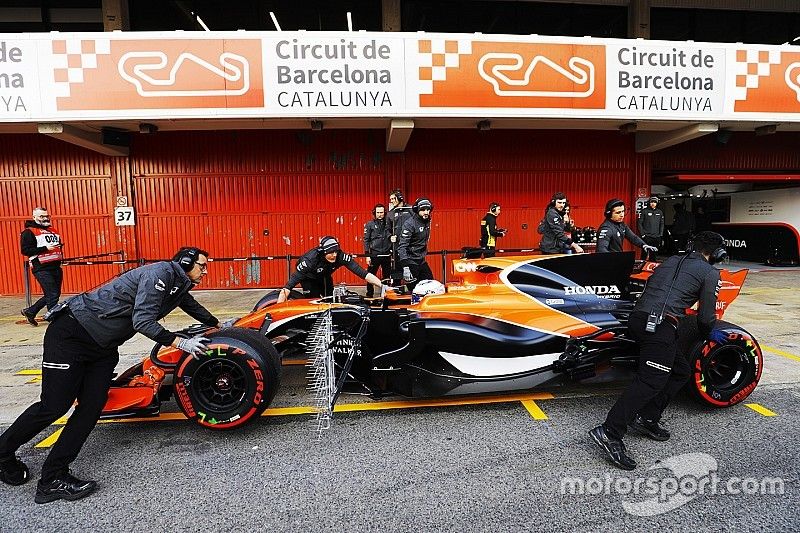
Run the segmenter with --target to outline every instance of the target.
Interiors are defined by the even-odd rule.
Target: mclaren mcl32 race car
[[[418,300],[391,290],[381,298],[367,299],[345,290],[335,290],[333,298],[309,299],[294,291],[288,301],[277,304],[277,290],[267,294],[250,314],[238,320],[233,328],[218,330],[197,327],[183,331],[187,335],[202,334],[212,340],[205,355],[196,358],[169,347],[155,346],[149,357],[115,378],[103,416],[110,418],[159,414],[162,402],[174,396],[181,411],[199,424],[214,429],[232,429],[253,420],[266,409],[279,390],[282,358],[306,358],[320,423],[326,422],[341,391],[363,392],[377,398],[396,395],[412,399],[526,391],[554,380],[583,380],[610,366],[635,366],[638,356],[637,344],[628,337],[626,323],[634,305],[656,263],[636,262],[632,252],[621,253],[460,259],[453,261],[454,282],[448,283],[442,294],[430,294]],[[700,401],[712,407],[726,407],[741,402],[755,389],[762,371],[762,353],[756,340],[740,326],[719,320],[717,326],[727,337],[721,344],[698,337],[696,317],[690,311],[678,329],[680,350],[688,357],[694,372],[687,386]],[[719,318],[739,293],[748,271],[724,271],[716,310]]]

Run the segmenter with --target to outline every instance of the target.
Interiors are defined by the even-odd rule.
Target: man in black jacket
[[[430,267],[426,261],[428,242],[430,238],[430,227],[432,204],[428,198],[418,198],[412,206],[413,216],[404,221],[398,242],[397,253],[399,266],[403,268],[403,278],[409,290],[413,289],[419,281],[434,278]]]
[[[63,278],[61,263],[63,259],[63,241],[59,233],[52,225],[47,209],[43,207],[36,207],[32,213],[33,219],[26,221],[24,230],[21,234],[20,241],[21,253],[27,257],[33,274],[43,291],[43,296],[28,308],[22,309],[21,313],[31,325],[38,326],[36,316],[45,305],[51,310],[58,302],[60,297]]]
[[[411,206],[405,203],[405,199],[403,194],[398,188],[391,191],[389,198],[389,211],[387,217],[387,222],[390,232],[390,238],[392,249],[392,271],[393,273],[400,268],[397,256],[397,247],[403,224],[407,219],[411,218],[413,214]]]
[[[546,208],[543,220],[540,222],[538,230],[542,237],[540,244],[540,250],[542,254],[561,254],[566,252],[570,248],[577,253],[583,253],[583,248],[565,234],[565,224],[564,215],[567,202],[566,195],[562,192],[557,192],[552,197],[550,202]]]
[[[500,214],[501,208],[500,203],[492,202],[487,213],[481,220],[481,233],[479,245],[482,250],[485,257],[495,257],[496,239],[504,236],[508,230],[497,228],[497,218]]]
[[[639,343],[640,351],[637,375],[610,410],[604,423],[589,432],[590,436],[615,466],[628,470],[636,468],[636,462],[628,455],[622,439],[629,427],[657,441],[667,441],[671,434],[658,422],[673,396],[683,387],[692,370],[684,353],[677,353],[677,328],[687,309],[698,303],[697,320],[698,330],[702,338],[721,343],[725,341],[724,331],[714,329],[716,322],[716,301],[721,284],[719,271],[711,265],[725,258],[724,238],[715,232],[702,232],[695,237],[692,252],[683,255],[670,257],[657,267],[647,282],[644,292],[635,305],[628,322],[629,334]]]
[[[77,398],[77,405],[44,463],[35,498],[36,503],[45,503],[61,499],[74,500],[87,496],[96,489],[96,482],[78,479],[69,472],[69,465],[74,460],[97,421],[105,404],[114,369],[119,359],[118,347],[138,332],[163,345],[170,345],[197,357],[207,351],[206,337],[180,338],[163,328],[158,321],[178,307],[205,325],[221,327],[219,321],[189,294],[190,289],[199,284],[207,272],[208,252],[188,247],[180,250],[172,260],[144,266],[130,270],[94,290],[76,296],[52,310],[51,322],[44,336],[41,400],[28,408],[0,437],[0,480],[10,485],[21,485],[29,479],[29,470],[15,454],[18,448],[67,412]]]
[[[658,208],[659,198],[656,196],[651,196],[648,201],[648,206],[643,208],[639,214],[638,221],[638,229],[642,239],[645,243],[653,247],[657,248],[661,247],[665,221],[663,212]],[[655,260],[655,252],[643,250],[641,258],[652,261]]]
[[[355,261],[353,256],[342,251],[337,238],[330,236],[326,236],[321,239],[319,246],[310,250],[298,259],[295,270],[279,293],[277,303],[281,303],[287,300],[291,289],[300,284],[308,297],[315,298],[333,295],[333,284],[332,273],[343,266],[361,278],[380,289],[383,294],[384,288],[380,279],[368,272]]]
[[[374,218],[365,224],[363,241],[369,273],[375,274],[381,269],[381,279],[386,279],[391,277],[391,250],[390,231],[385,216],[385,206],[379,203],[374,207],[372,211]],[[366,291],[366,297],[372,297],[374,293],[374,288],[372,284],[367,284]]]
[[[637,247],[641,247],[646,252],[656,252],[657,248],[646,243],[637,235],[623,222],[626,212],[625,203],[621,200],[614,198],[607,202],[605,210],[605,214],[606,220],[602,223],[598,229],[597,248],[597,253],[614,252],[619,252],[623,251],[622,245],[625,238]]]

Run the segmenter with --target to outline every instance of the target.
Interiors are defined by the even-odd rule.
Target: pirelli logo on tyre
[[[262,48],[260,39],[144,39],[140,40],[67,38],[52,40],[53,85],[59,110],[187,109],[198,108],[242,108],[263,106]]]
[[[425,39],[418,41],[419,69],[420,107],[539,108],[568,108],[601,109],[605,108],[606,82],[606,46],[595,45],[473,41],[469,40]]]

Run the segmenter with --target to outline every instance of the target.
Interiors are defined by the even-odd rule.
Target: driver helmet
[[[429,279],[420,281],[415,287],[412,292],[411,304],[415,304],[421,301],[425,296],[433,294],[444,294],[446,291],[445,287],[440,281]]]

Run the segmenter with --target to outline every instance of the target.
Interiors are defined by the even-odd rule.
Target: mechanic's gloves
[[[645,244],[643,247],[642,247],[645,252],[657,252],[658,250],[658,248],[654,246]]]
[[[714,329],[708,334],[708,339],[719,344],[723,344],[727,341],[728,337],[726,332],[718,329]]]
[[[414,279],[413,278],[410,268],[408,266],[404,266],[406,267],[403,267],[403,280],[406,282],[410,282]]]
[[[234,318],[232,318],[220,323],[220,329],[224,329],[231,328],[235,324],[238,319]]]
[[[199,359],[199,356],[208,351],[207,343],[211,340],[202,336],[196,336],[194,337],[179,340],[177,348],[192,355],[195,359]]]
[[[383,298],[384,298],[387,292],[391,289],[393,288],[388,285],[384,284],[382,284],[381,287],[380,297]]]

